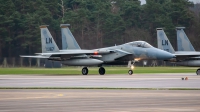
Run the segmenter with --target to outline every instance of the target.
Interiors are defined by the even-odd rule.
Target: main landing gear
[[[200,67],[198,70],[197,68],[196,74],[199,75],[200,75]]]
[[[88,73],[88,68],[87,67],[83,67],[82,69],[82,73],[83,75],[87,75]]]
[[[104,75],[105,74],[105,70],[104,67],[100,67],[99,69],[99,73],[100,75]]]
[[[82,69],[82,73],[83,75],[87,75],[89,71],[87,67],[83,67]],[[99,69],[99,73],[100,75],[104,75],[105,73],[105,68],[104,67],[100,67]]]

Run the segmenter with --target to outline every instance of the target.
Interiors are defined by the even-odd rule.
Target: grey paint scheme
[[[58,47],[49,31],[47,28],[47,25],[42,25],[41,27],[40,25],[41,33],[41,37],[42,49],[42,53],[36,53],[40,55],[32,56],[19,56],[21,57],[38,58],[44,58],[57,61],[61,61],[64,64],[71,65],[84,66],[98,65],[102,63],[104,63],[100,60],[94,59],[82,57],[80,57],[84,59],[69,59],[69,58],[85,53],[91,54],[95,51],[87,50],[76,50],[78,51],[70,50],[59,50]],[[54,53],[58,53],[54,55],[51,54]],[[62,54],[60,56],[60,53],[64,53]],[[70,47],[68,48],[73,48],[71,47]],[[79,45],[78,47],[80,48]],[[71,45],[70,43],[69,45]]]
[[[117,50],[117,52],[110,54],[106,54],[104,55],[99,59],[107,62],[115,61],[115,59],[128,55],[132,55],[132,60],[136,59],[141,60],[165,60],[175,57],[172,54],[162,50],[155,48],[146,42],[144,41],[133,41],[135,42],[131,42],[116,46],[104,48],[96,49],[99,50]],[[120,52],[123,51],[127,52],[128,53]],[[142,46],[137,46],[140,45]],[[147,45],[149,46],[144,46]]]
[[[82,50],[77,47],[78,44],[73,36],[70,31],[64,32],[63,31],[67,29],[63,29],[62,34],[63,36],[64,34],[67,41],[70,37],[70,43],[69,45],[68,42],[63,42],[67,44],[67,48],[72,49],[70,50],[60,50],[56,48],[57,45],[49,32],[48,35],[44,35],[44,33],[41,33],[42,45],[42,47],[49,47],[48,43],[50,42],[45,42],[43,38],[50,38],[46,40],[51,40],[52,38],[52,42],[49,43],[54,45],[49,46],[51,47],[55,47],[55,52],[39,53],[38,57],[48,57],[47,59],[57,60],[58,61],[62,61],[63,64],[81,66],[83,66],[98,65],[109,62],[113,62],[122,57],[128,56],[131,55],[133,60],[136,58],[140,60],[145,59],[167,60],[172,58],[175,57],[174,55],[165,51],[156,48],[144,41],[137,41],[126,43],[121,45],[103,48],[96,49],[90,50]],[[93,55],[97,55],[95,52],[99,52],[97,54],[102,56],[98,57],[93,58],[92,59]],[[48,30],[47,28],[43,28],[42,27],[41,32],[43,31],[42,29]],[[63,26],[61,25],[61,27],[65,27]],[[28,56],[27,57],[31,57],[32,56]],[[24,56],[22,57],[26,57],[26,56]],[[87,57],[84,56],[86,55]]]
[[[177,45],[178,51],[195,51],[195,50],[190,41],[185,33],[183,29],[186,27],[176,27],[177,37]]]
[[[175,51],[167,37],[163,29],[161,28],[157,28],[157,39],[158,43],[156,44],[158,44],[158,48],[169,52],[171,53],[175,53]]]
[[[48,25],[42,25],[41,27],[40,25],[41,33],[41,39],[42,49],[42,53],[46,53],[59,52],[59,49],[52,36],[46,26]]]
[[[74,37],[68,27],[69,26],[71,25],[69,24],[62,24],[60,25],[61,29],[62,41],[62,48],[63,50],[70,49],[81,49]]]
[[[74,37],[70,30],[69,29],[70,24],[60,24],[61,29],[62,43],[62,50],[75,50],[79,49],[80,50],[81,49]],[[87,57],[87,55],[83,54],[79,55],[74,57]]]
[[[132,55],[131,61],[132,60],[135,58],[148,59],[166,59],[169,57],[174,57],[169,53],[165,54],[166,52],[153,47],[147,43],[143,41],[134,41],[136,42],[132,42],[124,44],[117,46],[103,48],[97,49],[93,49],[93,51],[99,51],[97,52],[104,51],[112,51],[112,53],[101,54],[103,55],[100,57],[93,57],[93,58],[101,60],[105,63],[110,62],[116,61],[116,59],[129,55]],[[63,46],[66,46],[71,49],[75,47],[77,43],[74,37],[70,31],[68,27],[69,26],[71,25],[67,24],[61,24],[60,27],[61,25],[62,38],[62,42]],[[74,40],[70,42],[70,44],[67,43],[66,40]],[[148,48],[146,48],[142,45],[146,45],[144,44],[149,45]],[[141,44],[141,47],[137,47],[138,44]],[[79,49],[78,47],[77,49]],[[68,36],[65,36],[66,35]]]
[[[200,60],[198,59],[200,59],[199,55],[200,57],[200,52],[192,51],[174,51],[174,50],[164,31],[162,28],[157,28],[157,36],[158,48],[164,50],[166,50],[176,55],[176,64],[184,66],[192,66],[197,67],[195,66],[200,66]],[[166,44],[164,43],[168,42],[168,44]]]
[[[103,61],[95,59],[87,58],[83,58],[85,59],[72,59],[64,61],[62,61],[62,63],[68,65],[75,66],[79,65],[77,66],[87,66],[98,65],[103,63]]]

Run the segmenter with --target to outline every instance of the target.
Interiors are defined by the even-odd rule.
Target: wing
[[[105,51],[99,50],[100,51],[96,50],[60,50],[60,52],[48,53],[37,53],[35,54],[44,55],[52,55],[50,56],[59,55],[75,55],[73,56],[80,55],[85,55],[83,54],[90,55],[96,55],[107,54],[112,52],[114,52],[109,50]]]
[[[173,53],[177,56],[188,56],[189,57],[200,56],[200,52],[192,51],[180,51]]]
[[[38,55],[33,56],[25,55],[20,55],[20,57],[24,57],[35,58],[50,58],[48,59],[53,58],[61,58],[68,59],[72,57],[80,58],[87,57],[87,55],[89,55],[101,57],[101,55],[106,54],[108,54],[113,52],[115,51],[107,50],[60,50],[60,52],[43,53],[34,53]]]

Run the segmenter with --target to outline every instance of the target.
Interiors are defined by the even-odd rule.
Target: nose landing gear
[[[131,60],[133,61],[130,61],[128,65],[129,65],[131,69],[128,71],[128,74],[131,75],[133,74],[134,64],[135,64],[135,60]]]
[[[133,70],[129,70],[128,73],[130,75],[134,74],[133,73]]]

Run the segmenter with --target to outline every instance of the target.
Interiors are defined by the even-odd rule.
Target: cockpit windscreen
[[[150,44],[144,41],[137,41],[129,43],[133,46],[137,47],[148,48],[152,47]]]

